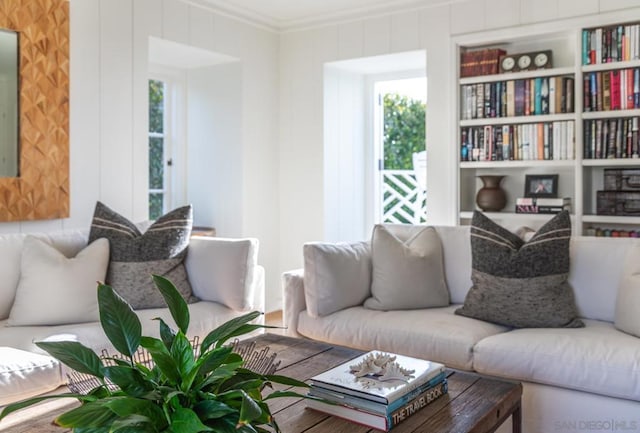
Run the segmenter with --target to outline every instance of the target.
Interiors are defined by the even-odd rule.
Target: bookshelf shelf
[[[493,125],[512,124],[523,124],[545,122],[563,121],[574,120],[576,115],[573,113],[562,113],[560,114],[536,115],[525,116],[507,117],[484,118],[478,119],[460,120],[460,127]]]
[[[572,75],[576,72],[574,67],[561,67],[563,68],[540,69],[535,70],[501,74],[490,75],[486,75],[474,77],[461,78],[458,84],[463,85],[483,83],[503,81],[527,79],[531,78],[557,76]]]
[[[484,169],[488,168],[509,169],[536,167],[542,168],[553,167],[561,167],[572,168],[575,164],[574,160],[520,160],[516,161],[482,161],[460,162],[460,169]],[[640,160],[636,160],[636,161],[640,164]]]
[[[635,117],[640,116],[640,109],[631,109],[629,110],[620,110],[598,111],[591,111],[582,113],[582,118],[586,120],[597,119],[605,119],[627,117]]]
[[[640,60],[632,60],[628,61],[623,61],[603,63],[592,65],[583,65],[581,69],[583,73],[614,70],[616,69],[635,68],[640,67]]]
[[[586,167],[627,167],[640,166],[640,158],[627,158],[623,159],[584,159],[581,164]]]
[[[594,215],[583,215],[582,220],[586,223],[614,224],[625,224],[640,225],[640,217],[624,216],[616,216]]]
[[[640,168],[640,158],[620,158],[640,151],[640,22],[584,22],[584,27],[579,20],[569,26],[533,28],[503,32],[490,32],[462,35],[453,39],[454,58],[460,60],[462,54],[477,47],[503,49],[510,55],[522,53],[551,50],[553,55],[553,68],[460,78],[456,86],[455,126],[457,131],[458,223],[469,224],[475,205],[475,196],[482,185],[479,176],[491,174],[504,175],[501,187],[507,191],[507,205],[502,212],[486,213],[489,217],[503,221],[506,225],[517,226],[524,222],[531,223],[533,228],[544,223],[552,215],[518,214],[512,212],[516,198],[523,196],[525,175],[530,174],[557,174],[559,179],[558,197],[571,197],[573,229],[575,235],[593,234],[595,228],[623,230],[640,230],[640,217],[596,215],[598,192],[604,189],[604,173],[607,168]],[[539,124],[552,124],[556,127],[556,121],[573,132],[573,148],[568,144],[572,132],[566,135],[568,153],[573,149],[573,154],[562,160],[542,160],[526,152],[547,153],[546,147],[536,146],[542,136],[545,143],[553,138],[546,128],[543,136]],[[489,153],[495,151],[492,143],[514,143],[513,138],[531,140],[526,151],[516,157],[530,156],[525,160],[479,161],[488,152],[483,137],[487,134],[494,134],[489,140]],[[525,95],[530,104],[528,112],[543,114],[513,116],[513,98],[509,81],[525,80],[530,87]],[[562,100],[562,110],[542,104],[543,110],[538,110],[534,98],[545,98],[547,89],[538,91],[539,78],[545,83],[554,81],[554,90],[563,89],[562,98],[570,98],[572,103]],[[636,42],[618,42],[618,46],[606,45],[611,39],[597,39],[598,49],[591,44],[590,33],[611,31],[614,26],[620,31],[636,38]],[[629,60],[584,65],[589,58],[593,62],[597,57]],[[613,159],[589,159],[595,154],[619,156]],[[482,118],[489,108],[492,114],[510,114],[510,116]],[[501,141],[500,126],[509,139]],[[512,150],[508,149],[497,155],[498,160],[507,151],[512,158]],[[569,91],[564,84],[572,80],[574,85]],[[494,101],[504,104],[508,106],[493,107]],[[487,101],[489,95],[489,104],[483,107],[479,100]]]

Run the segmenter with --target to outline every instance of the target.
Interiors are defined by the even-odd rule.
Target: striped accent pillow
[[[471,223],[472,279],[473,285],[467,294],[463,307],[456,310],[457,314],[516,328],[537,327],[583,327],[583,322],[578,318],[572,289],[568,282],[570,251],[571,222],[568,211],[560,212],[538,230],[532,238],[527,242],[495,223],[480,212],[475,211]]]
[[[151,279],[152,274],[160,275],[172,281],[187,302],[193,302],[198,299],[193,297],[191,288],[183,261],[186,255],[192,227],[192,209],[190,205],[178,208],[164,215],[157,220],[142,234],[134,224],[102,203],[97,201],[89,236],[89,242],[99,238],[108,238],[110,245],[110,261],[105,282],[112,286],[134,309],[157,308],[165,307],[166,303]]]

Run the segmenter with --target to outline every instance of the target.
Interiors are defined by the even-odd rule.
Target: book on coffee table
[[[445,377],[437,385],[430,387],[418,395],[406,402],[400,405],[394,410],[384,414],[376,413],[346,404],[341,404],[318,400],[313,399],[307,400],[307,407],[334,416],[369,427],[384,431],[388,431],[419,411],[446,393],[448,385]]]
[[[372,351],[358,357],[311,378],[311,387],[337,392],[387,405],[404,396],[445,371],[445,366],[441,363],[377,351]]]
[[[389,404],[385,404],[336,391],[316,386],[311,386],[308,395],[312,397],[316,397],[327,401],[331,403],[339,404],[381,415],[388,415],[413,401],[429,390],[446,381],[446,372],[442,372],[420,386],[410,391]]]

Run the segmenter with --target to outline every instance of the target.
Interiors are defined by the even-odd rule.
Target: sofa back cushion
[[[17,234],[0,235],[0,242],[0,274],[2,277],[0,280],[0,321],[8,318],[12,306],[14,302],[15,295],[20,276],[21,259],[23,244],[26,234],[17,233]],[[87,237],[88,231],[75,230],[75,231],[58,232],[50,234],[35,234],[34,236],[42,240],[46,240],[53,246],[67,257],[73,257],[87,245]]]
[[[615,317],[616,299],[623,273],[626,255],[631,247],[638,240],[631,238],[579,237],[573,237],[571,243],[571,256],[569,282],[573,288],[577,308],[580,316],[586,318],[613,322]]]
[[[321,317],[346,308],[362,304],[370,296],[371,278],[371,254],[369,242],[336,243],[311,242],[303,245],[305,300],[309,315],[313,317]]]
[[[381,310],[394,310],[442,307],[449,305],[449,296],[444,273],[442,245],[438,234],[433,227],[417,226],[415,232],[406,237],[403,230],[397,230],[397,226],[388,226],[380,224],[374,227],[372,238],[372,268],[371,297],[365,301],[364,307]]]
[[[470,226],[436,226],[435,228],[439,235],[443,246],[445,274],[452,304],[462,304],[472,284],[471,279],[471,265]]]

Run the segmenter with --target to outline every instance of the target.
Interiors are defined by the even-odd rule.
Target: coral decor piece
[[[385,387],[387,386],[392,387],[397,386],[397,381],[407,382],[416,371],[403,368],[396,362],[396,357],[385,353],[373,353],[366,356],[362,361],[357,364],[350,366],[350,373],[356,376],[357,380],[367,387],[380,386]]]

